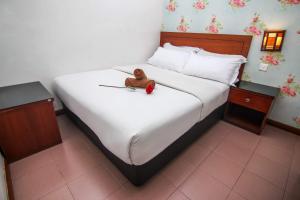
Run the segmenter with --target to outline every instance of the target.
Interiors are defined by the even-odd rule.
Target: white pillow
[[[212,52],[206,51],[203,49],[199,49],[201,50],[197,52],[197,54],[209,56],[216,56],[229,58],[233,58],[240,59],[241,64],[245,63],[247,62],[247,58],[243,57],[245,56],[239,55],[223,54],[214,53]]]
[[[204,49],[200,49],[199,53],[198,51],[197,53],[201,55],[214,56],[224,57],[229,58],[234,58],[238,59],[241,63],[242,64],[247,63],[247,58],[243,57],[245,56],[239,55],[224,54],[212,53],[214,52],[205,51]],[[238,67],[235,72],[232,78],[231,83],[232,84],[236,83],[238,75],[239,75],[239,68],[241,67]]]
[[[237,77],[238,76],[234,73],[239,70],[240,64],[241,64],[240,59],[234,58],[215,56],[207,56],[196,54],[192,54],[189,59],[184,68],[183,71],[184,74],[217,81],[220,82],[230,85],[232,85],[236,79]],[[236,76],[234,79],[232,77]]]
[[[193,53],[191,52],[197,53],[201,50],[200,48],[188,46],[175,46],[170,43],[166,43],[162,46],[166,49],[174,50],[179,51],[187,52],[188,53]]]
[[[173,70],[174,71],[180,72],[182,71],[184,66],[188,60],[190,55],[190,54],[185,52],[172,50],[163,48],[162,47],[158,47],[158,48],[152,57],[148,59],[148,63],[155,66],[165,69]]]

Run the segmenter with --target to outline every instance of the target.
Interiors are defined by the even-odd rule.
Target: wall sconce
[[[287,31],[283,30],[279,30],[275,31],[265,30],[264,33],[263,39],[261,47],[261,51],[281,51],[282,46],[283,44],[285,33]]]

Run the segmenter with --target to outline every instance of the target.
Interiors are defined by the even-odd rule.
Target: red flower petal
[[[146,88],[146,92],[147,94],[151,94],[153,92],[154,88],[152,85],[153,84],[149,84]]]

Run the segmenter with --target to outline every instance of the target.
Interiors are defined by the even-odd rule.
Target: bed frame
[[[197,123],[188,131],[179,138],[158,155],[143,165],[129,165],[117,157],[107,149],[104,146],[96,135],[84,122],[65,106],[64,107],[69,116],[84,132],[103,152],[115,165],[134,185],[139,186],[144,183],[155,174],[169,162],[173,159],[207,130],[223,117],[225,105],[218,108],[203,120]],[[178,45],[199,47],[211,52],[227,54],[238,54],[247,57],[252,39],[252,36],[240,35],[209,34],[195,33],[182,33],[162,32],[160,43],[161,47],[164,43],[169,42],[174,45]],[[240,70],[239,78],[241,78],[244,67],[243,65]]]

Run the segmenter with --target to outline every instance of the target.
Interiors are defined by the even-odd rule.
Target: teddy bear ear
[[[134,70],[134,74],[143,73],[143,70],[141,69],[137,68]]]
[[[137,80],[147,79],[147,77],[142,69],[135,69],[134,71],[134,75]]]

